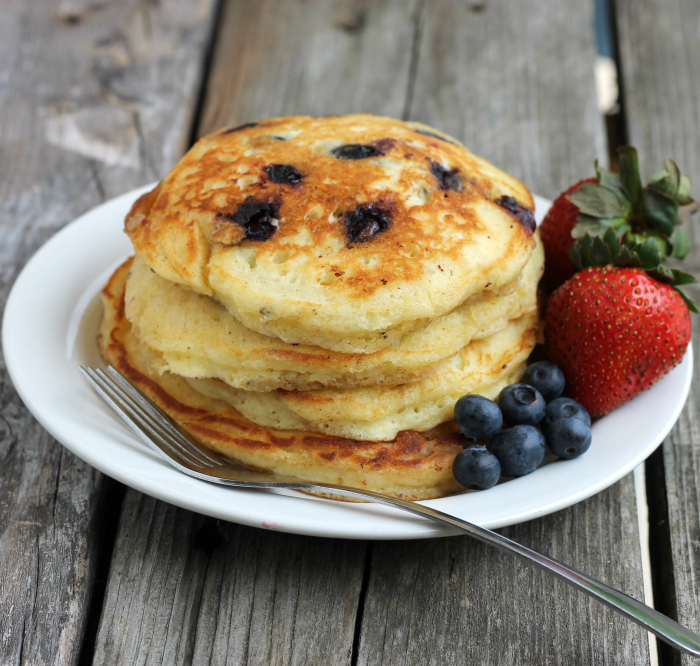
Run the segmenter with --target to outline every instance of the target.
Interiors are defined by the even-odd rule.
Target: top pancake
[[[271,119],[221,131],[201,139],[154,191],[139,199],[126,219],[126,228],[137,252],[160,276],[217,299],[246,327],[292,344],[311,344],[341,352],[370,353],[393,345],[406,333],[424,327],[431,318],[445,314],[479,291],[500,289],[518,277],[534,248],[531,195],[521,183],[473,154],[455,140],[421,124],[368,115],[319,118],[299,117]]]

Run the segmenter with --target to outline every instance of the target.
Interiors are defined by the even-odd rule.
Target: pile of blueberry
[[[454,415],[462,435],[473,442],[457,455],[453,464],[453,474],[459,483],[472,490],[483,490],[494,486],[501,476],[516,477],[532,473],[543,460],[547,447],[560,458],[573,459],[586,452],[591,444],[590,416],[582,405],[572,399],[561,397],[565,381],[562,371],[551,362],[541,361],[529,366],[520,383],[512,384],[501,391],[497,403],[479,395],[464,395],[455,404]],[[481,442],[490,439],[487,444]]]

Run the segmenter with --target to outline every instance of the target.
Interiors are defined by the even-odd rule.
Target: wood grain
[[[700,108],[700,5],[679,0],[659,1],[644,0],[640,2],[618,1],[617,6],[621,64],[624,92],[624,107],[630,142],[639,148],[644,178],[662,169],[664,159],[672,157],[693,182],[695,197],[700,191],[700,137],[697,132]],[[666,497],[656,500],[668,504],[667,533],[671,537],[667,556],[662,544],[659,566],[667,568],[666,575],[658,580],[675,581],[675,589],[659,586],[654,592],[682,624],[700,632],[700,455],[700,370],[696,361],[690,396],[678,422],[663,446],[663,469]],[[684,269],[700,276],[700,223],[696,214],[689,230],[695,247],[684,263]],[[698,320],[694,318],[693,348],[697,360],[700,347]],[[665,653],[665,657],[687,664],[696,663],[692,658]],[[687,288],[697,301],[700,296],[698,285]]]
[[[212,9],[211,1],[170,0],[159,7],[150,2],[27,2],[7,0],[0,11],[0,234],[0,306],[4,306],[15,276],[35,250],[62,226],[109,196],[128,190],[165,172],[185,145]],[[0,589],[4,611],[0,617],[0,664],[77,664],[96,583],[96,566],[110,542],[104,523],[118,488],[55,442],[34,420],[19,399],[6,373],[4,357],[0,367]]]
[[[365,112],[401,117],[404,111],[410,86],[418,12],[423,4],[417,0],[392,1],[354,0],[335,0],[322,2],[302,0],[264,0],[259,2],[228,1],[224,5],[199,134],[203,135],[221,127],[260,118],[298,114],[319,115]]]
[[[648,661],[646,634],[613,612],[561,582],[514,557],[462,536],[428,541],[375,544],[363,618],[358,665],[461,664],[518,665],[533,664],[642,664]],[[639,553],[633,481],[630,475],[611,488],[571,508],[544,518],[502,530],[506,536],[558,559],[640,598]]]
[[[372,543],[310,539],[220,524],[128,492],[114,556],[96,654],[96,663],[358,664],[589,664],[648,663],[646,634],[596,603],[536,570],[463,537],[422,542]],[[227,1],[224,5],[198,135],[222,126],[283,114],[322,114],[364,111],[423,119],[464,139],[475,149],[524,179],[535,191],[551,197],[592,168],[594,157],[605,154],[602,121],[596,111],[592,73],[593,52],[590,7],[579,2],[409,2],[404,0],[308,2],[300,0]],[[510,536],[641,598],[643,589],[633,482],[629,476],[610,489],[567,510],[504,531]],[[214,548],[196,547],[203,529]],[[370,567],[363,577],[368,552]]]
[[[163,663],[174,666],[181,664],[349,664],[354,634],[354,618],[360,593],[367,544],[288,535],[221,522],[167,505],[131,491],[126,499],[109,580],[108,597],[102,617],[95,660],[95,664]]]
[[[593,161],[607,154],[602,119],[597,109],[592,69],[595,56],[590,3],[551,0],[518,2],[436,0],[426,4],[422,14],[417,75],[409,116],[433,125],[463,140],[468,147],[520,179],[534,192],[551,199],[582,177],[593,175]]]

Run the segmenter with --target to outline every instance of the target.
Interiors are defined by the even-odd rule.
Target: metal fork
[[[167,414],[154,404],[134,385],[110,366],[106,372],[100,369],[80,368],[82,373],[101,396],[148,446],[181,472],[202,480],[239,488],[283,488],[326,493],[374,502],[419,515],[441,524],[449,526],[509,553],[517,554],[619,612],[676,648],[695,656],[700,656],[700,636],[667,617],[627,595],[609,586],[494,532],[427,506],[387,496],[371,491],[330,484],[316,484],[241,468],[225,458],[208,449],[173,422]]]

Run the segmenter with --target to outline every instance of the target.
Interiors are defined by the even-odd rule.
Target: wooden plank
[[[365,563],[366,543],[296,537],[225,524],[216,527],[222,545],[206,555],[197,550],[197,534],[207,522],[200,517],[127,491],[96,647],[95,664],[119,663],[350,664]],[[359,109],[400,115],[406,103],[417,2],[304,2],[299,0],[229,1],[223,7],[199,134],[254,118],[297,113],[344,113]],[[388,64],[387,69],[374,67],[375,59]]]
[[[409,115],[458,137],[471,149],[520,179],[534,192],[551,199],[583,176],[593,175],[593,161],[607,154],[603,123],[597,108],[593,75],[594,50],[590,8],[587,3],[551,0],[513,3],[437,0],[426,4],[422,17],[417,76]]]
[[[169,167],[187,139],[182,129],[191,117],[211,8],[210,1],[171,0],[159,8],[148,2],[27,2],[7,0],[0,11],[0,230],[0,305],[4,306],[12,282],[28,258],[52,234],[81,213],[105,199],[156,177]],[[35,422],[17,396],[8,377],[3,359],[0,369],[0,590],[4,611],[0,617],[0,663],[78,663],[93,593],[96,568],[109,542],[110,503],[121,494],[116,486],[62,448]]]
[[[529,664],[648,664],[646,634],[608,609],[565,584],[519,560],[464,536],[429,541],[375,544],[363,618],[358,665],[479,664],[514,666]],[[544,518],[502,530],[505,535],[640,597],[641,589],[634,489],[631,475],[608,490],[573,507]]]
[[[681,0],[658,1],[644,0],[640,2],[617,2],[621,69],[624,92],[624,109],[630,142],[639,148],[644,178],[662,169],[664,159],[672,157],[692,180],[696,198],[700,197],[700,137],[697,132],[700,107],[697,91],[700,84],[700,48],[698,28],[700,24],[700,6]],[[661,473],[665,482],[665,498],[663,487],[649,500],[668,507],[668,515],[658,517],[656,523],[660,539],[651,542],[657,549],[657,585],[654,590],[661,606],[695,631],[700,631],[700,528],[700,374],[696,362],[690,396],[678,422],[663,446],[663,456],[647,474],[651,478]],[[695,216],[689,229],[695,248],[684,262],[684,269],[700,276],[700,220]],[[700,349],[700,331],[695,317],[693,340],[695,359]],[[695,663],[690,657],[667,656],[685,664]],[[687,290],[698,301],[700,289],[695,285]],[[670,538],[670,544],[663,541],[663,534]]]
[[[456,135],[467,145],[524,180],[535,191],[550,197],[592,171],[594,157],[605,155],[602,120],[596,108],[593,77],[594,47],[589,3],[551,1],[470,3],[447,0],[427,3],[421,17],[419,57],[410,115]],[[362,622],[358,664],[487,664],[649,663],[647,634],[634,625],[538,570],[463,537],[423,543],[375,544]],[[630,476],[613,487],[584,502],[553,515],[505,530],[506,535],[597,577],[641,600],[644,596],[634,485]]]
[[[221,522],[179,509],[130,491],[124,506],[94,663],[100,664],[162,663],[167,664],[349,664],[354,635],[354,619],[362,582],[366,543],[288,535]]]
[[[402,117],[409,92],[417,14],[422,3],[415,1],[336,0],[310,3],[305,0],[265,0],[261,2],[230,1],[225,3],[199,135],[213,131],[219,127],[261,118],[299,114],[320,115],[365,112]]]

